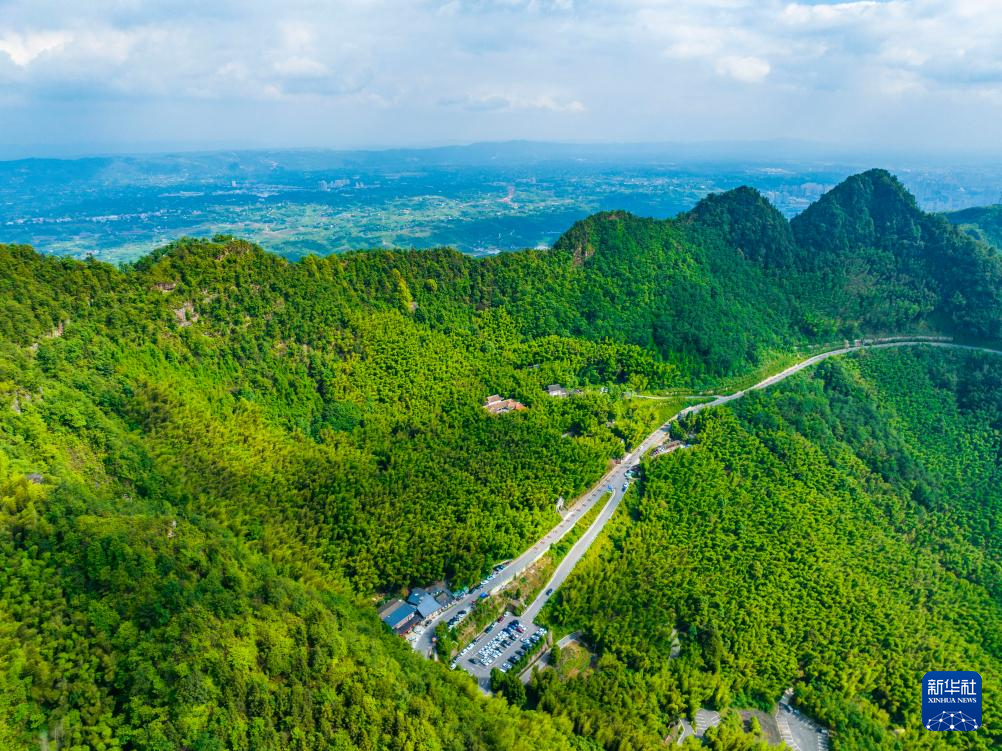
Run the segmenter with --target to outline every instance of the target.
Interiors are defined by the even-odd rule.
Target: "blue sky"
[[[171,3],[134,0],[0,0],[0,150],[23,153],[105,149],[316,146],[350,148],[516,139],[575,141],[669,141],[803,139],[853,148],[913,150],[919,152],[1000,151],[1002,112],[1002,0],[946,0],[823,2],[640,0],[175,0]]]

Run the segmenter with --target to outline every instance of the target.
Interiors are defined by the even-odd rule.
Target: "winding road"
[[[597,503],[612,488],[612,494],[605,506],[586,532],[582,535],[563,559],[541,593],[523,612],[519,620],[532,633],[534,619],[565,580],[616,511],[627,489],[627,470],[668,437],[671,424],[682,417],[729,403],[754,390],[765,389],[831,357],[843,355],[859,350],[919,346],[927,346],[983,352],[1002,355],[1002,351],[980,346],[957,344],[939,337],[913,337],[889,339],[864,339],[860,343],[826,351],[810,357],[744,390],[686,407],[656,429],[633,451],[611,470],[569,509],[559,524],[516,559],[505,565],[486,586],[493,595],[543,555],[550,546],[570,530],[576,521]],[[462,609],[469,610],[480,595],[480,591],[469,594],[451,605],[432,619],[422,633],[412,640],[413,647],[422,654],[431,655],[433,632],[438,623],[449,618]],[[484,691],[488,688],[490,667],[496,667],[503,659],[490,666],[475,664],[465,657],[457,664],[476,678]],[[475,655],[481,646],[492,640],[488,632],[480,632],[467,656]],[[500,627],[513,619],[506,615]],[[508,647],[513,652],[518,642]]]

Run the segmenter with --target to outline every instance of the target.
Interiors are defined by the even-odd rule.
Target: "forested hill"
[[[791,225],[802,252],[798,263],[816,280],[816,287],[824,296],[817,304],[836,315],[857,317],[865,325],[906,326],[922,318],[945,330],[961,332],[965,335],[998,339],[1002,317],[1002,258],[958,231],[941,217],[923,213],[896,179],[884,171],[875,170],[849,178],[792,220]]]
[[[963,234],[942,217],[924,213],[897,179],[880,169],[848,178],[789,223],[754,189],[742,188],[707,197],[690,212],[668,221],[642,219],[621,213],[602,213],[576,224],[556,245],[557,251],[582,268],[582,292],[572,300],[585,319],[577,331],[606,334],[603,324],[611,323],[617,336],[673,357],[686,356],[691,369],[716,374],[755,363],[770,346],[789,345],[804,339],[832,339],[853,334],[937,330],[965,337],[999,339],[1002,319],[1002,259],[983,245]],[[629,310],[610,313],[609,309],[626,304]]]
[[[448,249],[354,253],[290,264],[241,242],[242,262],[206,243],[181,241],[118,273],[99,265],[50,264],[37,269],[44,277],[43,299],[56,295],[72,299],[74,284],[144,287],[152,278],[185,292],[200,283],[206,289],[228,284],[245,297],[256,283],[265,290],[254,305],[265,309],[272,293],[312,307],[326,306],[320,317],[342,310],[326,324],[344,322],[344,310],[399,310],[420,324],[439,331],[473,331],[487,319],[502,321],[523,341],[551,335],[634,345],[681,369],[685,377],[710,379],[750,369],[792,345],[862,334],[936,331],[997,340],[1002,312],[1002,259],[940,217],[923,213],[899,181],[881,169],[848,178],[790,223],[752,188],[708,196],[689,212],[671,220],[644,219],[622,212],[606,212],[578,222],[548,251],[523,251],[476,260]],[[253,308],[243,309],[245,299],[226,294],[222,313],[253,315]],[[212,313],[216,298],[192,297],[195,312]],[[12,319],[34,315],[38,302],[12,311]]]
[[[576,224],[554,248],[474,259],[450,250],[360,252],[290,263],[240,239],[182,240],[124,268],[47,256],[20,245],[0,248],[0,748],[194,749],[447,748],[554,748],[595,740],[594,729],[510,710],[437,665],[421,663],[375,621],[371,598],[442,578],[465,584],[522,550],[555,522],[554,499],[575,497],[665,417],[663,403],[624,398],[628,392],[708,385],[787,359],[795,346],[863,333],[947,332],[962,336],[995,335],[999,273],[993,255],[944,221],[921,213],[887,173],[872,172],[849,181],[790,226],[756,192],[744,189],[708,198],[688,214],[665,222],[608,212]],[[496,417],[483,410],[484,399],[494,393],[519,400],[527,409]],[[555,382],[583,391],[573,399],[551,399],[545,392]]]
[[[992,205],[994,206],[977,207],[951,212],[944,215],[950,222],[956,225],[971,237],[993,246],[1002,253],[1002,205]]]

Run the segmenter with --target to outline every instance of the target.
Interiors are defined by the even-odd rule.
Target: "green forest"
[[[417,657],[378,622],[373,605],[381,598],[443,577],[462,586],[524,549],[556,522],[555,499],[578,495],[663,419],[661,408],[633,393],[699,391],[791,359],[798,350],[865,334],[945,334],[969,341],[996,341],[1002,324],[1002,265],[990,247],[920,209],[893,177],[877,169],[847,180],[790,223],[751,188],[708,197],[688,213],[664,222],[611,211],[579,222],[552,248],[472,259],[453,250],[357,252],[290,263],[236,237],[180,240],[129,266],[73,261],[19,245],[0,249],[0,748],[99,749],[653,748],[698,703],[765,705],[796,681],[802,705],[840,733],[841,748],[902,747],[915,728],[909,683],[924,656],[976,655],[984,675],[997,675],[998,506],[992,491],[998,372],[990,361],[961,364],[944,355],[891,353],[826,365],[814,376],[704,416],[691,426],[698,449],[650,464],[640,492],[587,559],[602,570],[587,587],[576,573],[549,618],[586,630],[599,653],[596,671],[565,682],[544,670],[518,699],[484,698],[468,678]],[[817,502],[779,537],[755,537],[753,518],[807,494]],[[738,545],[754,540],[758,569],[736,567],[720,588],[700,588],[700,565],[726,572]],[[903,421],[923,417],[968,443],[961,452],[919,440]],[[836,632],[804,613],[821,594],[848,615]],[[838,557],[857,555],[847,535],[880,545],[851,577]],[[527,409],[492,416],[482,406],[492,393],[520,401]],[[725,727],[715,742],[720,749],[751,747],[749,737]],[[932,390],[920,404],[901,401],[924,372]],[[943,603],[962,603],[971,627],[962,632]],[[665,659],[674,630],[684,635],[681,659]],[[563,400],[546,395],[553,382],[580,392]],[[694,520],[685,530],[663,524],[665,515]],[[775,589],[794,584],[787,602],[773,603]],[[844,394],[820,379],[842,374]],[[824,521],[843,517],[856,526],[833,528]],[[801,532],[812,544],[790,546]]]
[[[730,406],[699,414],[678,426],[695,446],[645,463],[642,493],[628,495],[629,505],[569,579],[547,618],[566,629],[581,629],[615,669],[649,685],[636,691],[665,697],[665,668],[681,690],[677,697],[705,706],[769,708],[787,687],[796,687],[796,700],[808,713],[836,730],[833,749],[945,748],[941,735],[922,729],[919,681],[925,671],[977,665],[989,694],[997,689],[1002,671],[1002,562],[998,531],[1002,515],[998,456],[1002,443],[1002,395],[995,387],[1002,376],[1002,358],[928,350],[874,351],[832,360],[766,391],[755,392]],[[999,746],[998,707],[987,701],[984,733],[961,734],[965,747],[989,749]],[[572,719],[588,714],[587,689],[562,686],[561,706]],[[679,708],[670,704],[650,713],[652,728],[667,721]],[[684,646],[677,660],[668,660],[676,629]]]
[[[997,249],[1002,249],[1002,204],[982,207],[974,207],[949,213],[945,215],[947,219],[973,238],[980,241],[993,246]]]

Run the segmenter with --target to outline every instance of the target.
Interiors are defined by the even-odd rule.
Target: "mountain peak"
[[[570,253],[576,265],[581,265],[590,259],[595,253],[598,247],[610,247],[609,234],[619,234],[624,223],[651,222],[655,220],[643,219],[621,210],[599,212],[577,221],[554,243],[554,250]]]
[[[816,256],[842,256],[857,248],[902,248],[917,240],[923,215],[914,198],[897,178],[884,169],[873,169],[847,178],[792,220],[791,227],[798,243]]]
[[[779,211],[756,189],[744,186],[721,193],[712,193],[705,197],[689,212],[680,218],[706,230],[719,232],[730,246],[738,249],[747,258],[768,267],[778,267],[790,265],[795,254],[795,245],[789,224]]]

